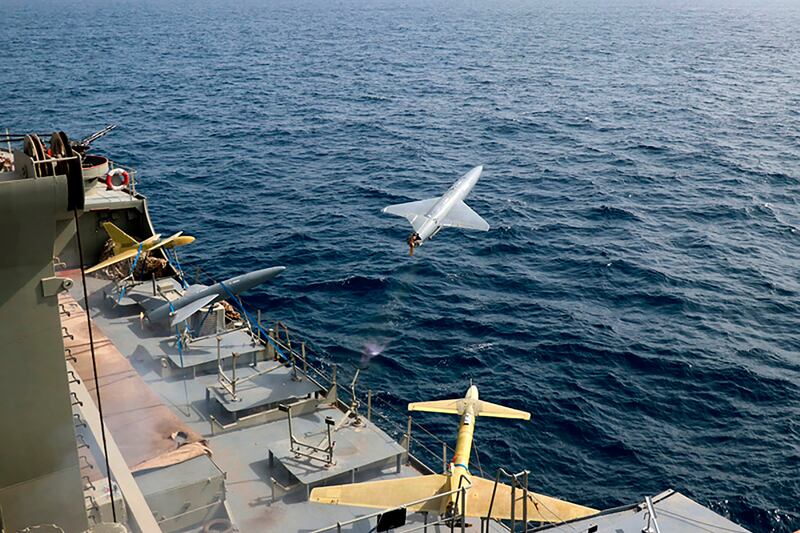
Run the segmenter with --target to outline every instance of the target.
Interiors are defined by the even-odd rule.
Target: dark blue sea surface
[[[3,1],[0,127],[22,132],[61,129],[78,138],[112,122],[121,126],[94,147],[139,170],[139,190],[149,196],[152,217],[159,232],[185,230],[199,239],[181,255],[188,271],[199,265],[217,279],[272,264],[290,267],[274,284],[250,293],[248,301],[304,333],[320,356],[350,377],[367,343],[386,344],[362,377],[362,387],[379,391],[377,403],[402,411],[406,402],[460,396],[474,379],[482,398],[533,412],[531,423],[480,419],[475,440],[484,470],[529,468],[535,490],[600,508],[627,503],[672,486],[754,531],[793,531],[800,528],[800,84],[800,4],[793,2],[588,1],[320,0],[18,2]],[[493,226],[488,233],[445,230],[408,258],[406,221],[380,214],[385,205],[438,195],[467,170],[480,163],[487,168],[467,202]],[[454,417],[416,416],[447,441],[456,434]]]

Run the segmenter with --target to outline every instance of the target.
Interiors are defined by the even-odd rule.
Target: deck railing
[[[425,473],[447,472],[449,465],[448,457],[455,451],[452,447],[410,416],[390,404],[370,389],[364,394],[357,391],[354,384],[350,387],[338,387],[339,373],[338,365],[326,362],[309,350],[305,341],[298,341],[288,326],[282,322],[276,322],[269,329],[264,329],[260,310],[255,314],[256,318],[251,325],[253,314],[245,311],[243,302],[237,302],[243,311],[242,318],[254,336],[267,347],[269,353],[277,360],[291,366],[295,377],[300,371],[305,378],[312,381],[336,400],[340,408],[346,410],[358,405],[367,405],[367,421],[377,420],[382,429],[401,442],[406,450],[406,463]],[[512,482],[512,502],[518,489],[523,497],[523,515],[519,521],[514,514],[516,505],[512,505],[512,517],[509,525],[493,518],[481,518],[480,532],[489,532],[490,523],[507,531],[515,531],[518,522],[528,525],[527,514],[528,470],[513,475],[500,467],[494,477],[495,487],[487,516],[491,517],[497,486],[503,476]],[[425,529],[429,526],[448,525],[455,532],[458,517],[447,517],[429,523],[425,512],[425,523],[402,531],[408,533]],[[345,521],[311,532],[340,531],[342,527],[374,518],[387,510]],[[401,507],[411,506],[460,493],[459,498],[465,497],[469,486],[405,504]],[[473,446],[478,469],[481,475],[486,475],[481,465],[477,446]],[[231,393],[235,394],[235,383],[229,383]],[[431,448],[432,444],[442,447],[440,452]],[[285,490],[291,487],[277,487]],[[462,518],[462,532],[465,523]]]
[[[378,420],[384,430],[403,443],[410,461],[412,456],[416,463],[431,472],[438,471],[432,465],[442,465],[440,472],[446,471],[449,463],[447,458],[455,451],[450,445],[435,435],[424,426],[384,400],[369,388],[365,393],[359,392],[353,387],[339,387],[340,372],[337,364],[325,362],[309,350],[305,341],[293,340],[293,333],[285,323],[278,321],[266,330],[261,322],[261,312],[257,311],[255,324],[247,324],[254,335],[272,351],[274,358],[292,366],[295,377],[299,371],[305,377],[329,393],[335,388],[333,396],[343,410],[366,405],[366,417],[368,421]],[[483,474],[477,447],[474,447],[478,469]],[[253,313],[242,313],[244,322],[249,322],[248,317],[253,317]],[[234,385],[228,382],[229,393],[233,394],[236,390]],[[429,446],[433,442],[442,452],[435,451]],[[413,438],[418,432],[423,438]],[[237,302],[239,306],[243,307],[243,302]],[[299,345],[299,351],[295,348]]]

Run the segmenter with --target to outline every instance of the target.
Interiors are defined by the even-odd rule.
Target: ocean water
[[[199,237],[181,256],[190,271],[197,265],[216,278],[279,263],[289,268],[274,284],[250,293],[247,300],[306,335],[318,355],[350,377],[367,343],[385,346],[361,377],[396,423],[406,402],[460,396],[474,379],[482,398],[533,412],[531,423],[480,419],[475,438],[483,470],[529,468],[534,490],[597,507],[628,503],[672,486],[754,531],[790,532],[800,528],[800,303],[800,5],[795,2],[454,0],[318,0],[18,2],[3,0],[0,127],[23,132],[63,129],[76,138],[114,122],[120,127],[94,147],[137,169],[159,232],[183,230]],[[477,163],[486,169],[467,202],[492,224],[488,234],[445,230],[408,258],[406,221],[380,214],[384,205],[437,195]],[[418,416],[434,433],[449,441],[456,431],[454,417]]]

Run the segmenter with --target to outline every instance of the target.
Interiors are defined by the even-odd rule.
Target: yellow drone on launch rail
[[[103,269],[127,259],[133,258],[140,254],[148,253],[163,247],[169,249],[190,244],[196,239],[192,236],[186,236],[178,232],[164,239],[158,233],[142,241],[137,241],[111,222],[105,222],[103,225],[114,245],[114,255],[94,266],[86,270],[87,274]]]
[[[405,508],[410,512],[432,512],[444,516],[488,517],[495,519],[511,519],[511,486],[473,475],[468,471],[476,416],[529,420],[530,413],[479,400],[477,386],[471,385],[463,398],[448,400],[410,403],[407,410],[454,414],[461,416],[454,457],[446,474],[435,474],[415,477],[314,488],[310,495],[311,502],[384,509]],[[546,522],[559,522],[590,516],[599,512],[594,509],[532,492],[528,492],[527,515],[529,521]],[[522,517],[524,503],[518,490],[514,511],[516,517]],[[461,501],[459,488],[467,487],[465,502]],[[421,503],[405,505],[425,498],[433,498]],[[451,494],[433,499],[437,494]]]

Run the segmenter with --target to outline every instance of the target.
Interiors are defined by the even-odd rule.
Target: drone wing
[[[404,217],[411,223],[416,231],[427,219],[426,215],[430,210],[441,198],[437,197],[428,199],[392,205],[386,207],[381,211],[384,213]]]
[[[328,504],[385,509],[405,507],[412,512],[420,512],[424,511],[441,513],[448,500],[446,497],[426,501],[417,505],[406,506],[406,503],[433,496],[449,491],[449,476],[438,474],[429,475],[325,487],[313,488],[309,501]]]
[[[85,271],[86,274],[90,274],[99,270],[103,269],[120,262],[134,257],[138,254],[138,249],[134,248],[122,252],[113,256],[90,268]]]
[[[490,228],[489,224],[477,213],[464,202],[462,200],[453,206],[453,207],[443,219],[441,225],[445,227],[452,227],[464,229],[470,229],[482,231],[488,231]]]

